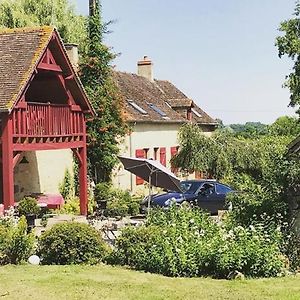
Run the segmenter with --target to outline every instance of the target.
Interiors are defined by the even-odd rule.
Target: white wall
[[[28,163],[20,163],[16,166],[14,171],[15,191],[15,200],[19,200],[30,193],[59,193],[59,185],[63,180],[66,168],[73,174],[73,157],[72,150],[68,149],[64,149],[62,150],[51,150],[27,152],[24,153]]]
[[[150,123],[146,124],[142,123],[138,123],[133,126],[131,135],[126,136],[124,141],[120,144],[120,155],[135,157],[135,150],[140,149],[149,149],[147,158],[154,158],[154,148],[166,147],[166,159],[167,163],[166,167],[170,168],[171,151],[170,147],[179,146],[177,136],[178,138],[178,132],[181,124],[171,124],[165,123],[161,124],[155,123]],[[131,174],[130,172],[124,169],[121,163],[113,172],[112,181],[115,187],[130,191],[135,194],[148,194],[148,184],[136,186],[136,176]],[[186,175],[190,178],[195,178],[195,174],[194,173]],[[210,136],[213,132],[203,132],[205,135]],[[159,152],[158,154],[158,161],[159,159]]]

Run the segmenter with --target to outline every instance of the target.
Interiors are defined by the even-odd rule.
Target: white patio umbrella
[[[153,186],[164,188],[169,190],[181,192],[180,184],[180,180],[168,169],[159,162],[155,160],[150,159],[138,158],[119,156],[119,158],[124,166],[125,169],[134,174],[140,177],[149,183],[149,189],[148,208],[150,208],[150,204],[152,187]]]

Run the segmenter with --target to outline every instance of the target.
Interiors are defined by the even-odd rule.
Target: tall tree
[[[284,84],[285,87],[289,88],[290,92],[290,101],[289,105],[293,107],[297,107],[297,112],[300,116],[300,111],[299,107],[300,103],[300,21],[299,17],[300,13],[300,4],[299,0],[297,0],[294,12],[294,17],[281,23],[279,29],[284,35],[276,37],[276,45],[278,48],[278,53],[280,58],[286,54],[294,63],[293,70],[290,74],[286,76],[286,80]]]
[[[0,27],[9,28],[25,27],[30,26],[53,25],[57,27],[60,34],[65,42],[78,43],[82,51],[86,41],[87,37],[86,22],[86,18],[76,14],[74,6],[67,0],[0,0]]]
[[[97,0],[90,0],[89,35],[87,55],[83,59],[80,66],[80,73],[81,79],[92,103],[97,115],[94,119],[88,122],[88,155],[90,172],[95,182],[109,181],[112,170],[118,161],[116,156],[119,151],[119,142],[121,137],[125,135],[126,131],[126,124],[122,114],[122,99],[119,94],[117,86],[114,80],[111,63],[115,56],[103,43],[103,35],[105,31],[105,25],[101,17],[101,3]]]

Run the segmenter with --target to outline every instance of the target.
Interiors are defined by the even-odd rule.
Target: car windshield
[[[184,181],[180,183],[182,191],[185,193],[189,193],[191,194],[196,192],[200,186],[201,184],[202,186],[203,182],[191,181]]]

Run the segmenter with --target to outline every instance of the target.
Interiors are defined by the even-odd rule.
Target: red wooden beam
[[[13,145],[12,130],[13,126],[12,122],[11,115],[5,114],[2,119],[2,169],[3,191],[3,200],[4,208],[7,209],[12,206],[14,206],[14,185],[13,166],[14,168],[13,159]]]
[[[79,149],[74,148],[76,149],[72,149],[73,152],[77,158],[79,162],[79,166],[81,166],[83,163],[82,158],[78,150]]]
[[[40,70],[51,71],[58,72],[62,72],[62,70],[60,66],[54,64],[50,64],[42,63],[42,62],[38,65],[37,69]]]
[[[47,150],[67,149],[79,148],[84,147],[85,143],[84,141],[74,141],[72,142],[50,142],[42,143],[44,142],[38,143],[30,143],[16,144],[18,143],[13,144],[13,147],[12,147],[14,151],[28,151]]]
[[[20,160],[22,153],[20,152],[16,154],[13,158],[13,168],[15,168],[15,167]]]
[[[88,209],[88,184],[87,175],[88,177],[87,170],[87,157],[86,136],[86,128],[84,125],[84,138],[83,136],[84,147],[80,148],[79,150],[79,154],[81,158],[81,162],[82,162],[79,167],[79,186],[80,206],[80,214],[83,215],[87,215]]]

